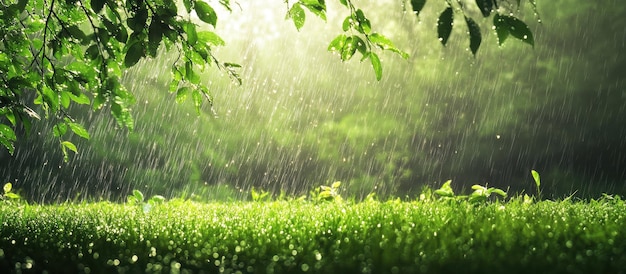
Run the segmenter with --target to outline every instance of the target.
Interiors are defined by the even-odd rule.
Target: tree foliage
[[[211,65],[225,72],[236,82],[242,83],[237,71],[239,64],[219,61],[213,53],[216,47],[225,46],[225,41],[214,31],[218,26],[217,6],[230,11],[233,5],[229,0],[220,0],[216,5],[200,0],[182,0],[182,6],[173,0],[2,0],[0,15],[0,73],[0,143],[12,154],[20,129],[28,133],[33,120],[48,119],[54,123],[52,135],[57,136],[66,160],[70,151],[77,152],[77,148],[67,137],[71,133],[89,140],[89,132],[68,113],[71,104],[88,105],[94,110],[108,108],[119,125],[132,130],[134,125],[131,109],[136,99],[120,81],[124,71],[146,58],[154,58],[166,51],[178,52],[178,57],[171,65],[171,78],[168,91],[176,94],[176,101],[183,101],[190,95],[198,113],[203,103],[213,104],[211,92],[202,82],[199,74]],[[476,54],[482,39],[479,26],[470,16],[478,10],[483,17],[493,16],[493,25],[501,43],[511,36],[533,45],[533,36],[525,23],[510,14],[521,5],[520,1],[492,0],[478,0],[474,3],[446,1],[447,6],[438,19],[437,26],[440,41],[446,45],[454,24],[454,14],[462,15],[467,25],[472,54]],[[343,32],[330,41],[328,50],[336,53],[342,61],[348,61],[357,53],[361,53],[361,61],[369,59],[377,80],[382,79],[383,71],[379,55],[381,51],[389,51],[407,59],[408,54],[401,50],[386,36],[376,31],[366,13],[349,0],[338,0],[348,11],[342,25]],[[299,31],[304,26],[307,12],[326,20],[327,7],[324,0],[301,0],[293,2],[285,1],[288,8],[287,16]],[[418,16],[425,5],[426,0],[411,0],[412,11]]]

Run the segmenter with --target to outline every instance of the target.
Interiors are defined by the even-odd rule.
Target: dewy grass
[[[608,196],[600,200],[524,203],[523,199],[477,204],[464,200],[406,201],[395,200],[384,202],[370,200],[360,203],[316,203],[304,201],[288,201],[205,203],[175,200],[155,204],[148,208],[137,205],[124,205],[107,202],[52,205],[37,205],[0,203],[0,272],[100,273],[375,273],[616,273],[626,269],[626,205],[621,199]]]

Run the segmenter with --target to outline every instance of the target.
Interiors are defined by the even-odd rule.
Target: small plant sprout
[[[541,196],[542,196],[540,187],[541,183],[540,176],[538,172],[534,170],[531,170],[531,172],[533,179],[534,179],[537,191],[538,199],[541,200]]]
[[[343,200],[338,192],[340,185],[341,187],[341,183],[340,181],[336,181],[330,186],[321,186],[315,189],[315,191],[311,192],[311,197],[313,201],[318,202],[329,201],[340,202]]]
[[[269,192],[262,190],[257,191],[255,188],[252,188],[251,191],[251,197],[254,202],[268,201],[271,197],[269,194]]]
[[[132,194],[127,196],[127,203],[131,205],[138,205],[142,204],[144,200],[144,196],[142,192],[136,189],[132,191]]]
[[[21,199],[21,197],[19,194],[12,192],[12,183],[8,182],[3,186],[3,192],[2,196],[0,196],[3,199],[1,200],[13,201],[17,201]]]
[[[453,198],[455,195],[451,185],[452,180],[448,180],[438,189],[433,192],[443,198]]]
[[[154,206],[165,203],[166,198],[160,195],[155,195],[151,197],[148,201],[144,203],[144,196],[142,192],[136,189],[132,191],[132,194],[127,196],[127,203],[130,205],[135,206],[139,206],[143,209],[144,213],[146,213],[150,211]]]
[[[487,201],[491,194],[496,194],[502,197],[502,198],[506,198],[507,197],[507,193],[501,189],[492,187],[491,188],[487,188],[487,186],[475,185],[473,185],[472,188],[474,190],[469,196],[469,201],[472,202],[482,202]]]

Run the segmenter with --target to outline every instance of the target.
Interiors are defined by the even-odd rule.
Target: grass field
[[[531,201],[516,197],[505,202],[491,201],[478,203],[457,199],[442,199],[407,201],[394,200],[380,201],[372,199],[361,202],[264,201],[201,203],[176,199],[167,201],[118,204],[109,202],[73,203],[50,205],[34,205],[5,201],[0,203],[0,272],[47,273],[618,273],[626,271],[626,204],[618,197],[607,196],[601,199],[584,201]]]

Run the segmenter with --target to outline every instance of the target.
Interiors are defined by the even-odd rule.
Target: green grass
[[[392,273],[556,273],[618,273],[626,268],[626,204],[619,198],[606,197],[600,200],[580,201],[551,201],[531,202],[516,198],[506,202],[471,203],[467,200],[388,201],[384,202],[369,200],[361,203],[335,202],[286,201],[201,203],[181,200],[153,203],[118,204],[108,202],[50,205],[33,205],[11,202],[0,202],[0,272],[99,273]]]

